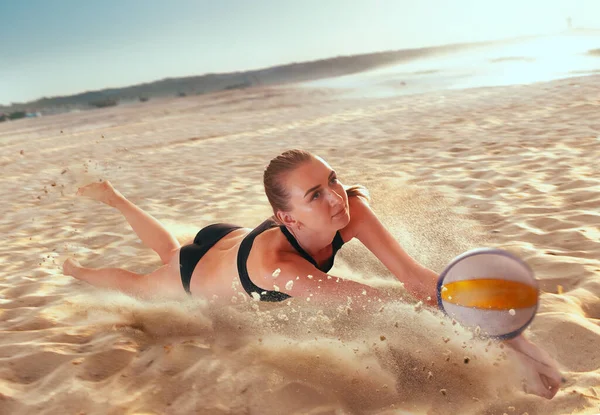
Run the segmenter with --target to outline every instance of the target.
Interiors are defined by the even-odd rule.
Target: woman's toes
[[[76,195],[86,197],[108,204],[110,204],[112,196],[116,193],[110,182],[106,181],[100,182],[94,182],[79,188]]]

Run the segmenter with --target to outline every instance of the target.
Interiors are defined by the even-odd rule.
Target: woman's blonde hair
[[[285,175],[304,163],[312,160],[316,157],[311,153],[307,151],[299,149],[293,149],[286,151],[272,159],[264,171],[263,182],[266,195],[275,215],[280,210],[285,212],[291,209],[289,205],[290,195],[285,186]],[[365,201],[370,202],[370,196],[368,190],[362,185],[343,186],[349,198],[350,196],[362,197]]]

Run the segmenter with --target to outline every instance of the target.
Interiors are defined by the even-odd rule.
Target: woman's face
[[[317,157],[304,163],[288,174],[285,180],[287,189],[290,195],[290,212],[282,212],[284,224],[293,226],[299,222],[303,226],[316,231],[337,230],[344,228],[350,221],[347,194],[332,168],[323,160]]]

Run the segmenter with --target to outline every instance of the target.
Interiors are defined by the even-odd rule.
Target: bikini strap
[[[333,256],[344,244],[344,242],[341,235],[339,231],[337,231],[334,239],[332,243],[332,245],[334,249],[334,253]]]
[[[318,269],[318,265],[316,262],[299,244],[296,239],[289,231],[286,226],[280,224],[280,229],[288,241],[292,246],[301,256],[312,264]]]
[[[253,230],[243,239],[240,245],[237,257],[237,267],[240,280],[242,286],[247,293],[252,296],[254,292],[260,296],[260,301],[273,302],[279,302],[292,297],[284,292],[266,290],[261,288],[252,282],[248,273],[247,266],[247,261],[255,238],[264,231],[277,226],[277,223],[271,219],[268,219]]]
[[[337,252],[342,246],[344,242],[339,231],[337,231],[335,236],[332,242],[332,255],[326,264],[322,268],[318,266],[317,262],[300,246],[296,239],[284,225],[280,225],[280,229],[288,241],[296,250],[302,257],[308,261],[318,269],[324,272],[328,272],[333,266],[334,262],[334,258]]]

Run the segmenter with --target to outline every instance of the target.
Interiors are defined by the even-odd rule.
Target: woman
[[[345,187],[339,180],[334,170],[321,158],[303,150],[289,150],[271,160],[264,173],[264,188],[275,215],[252,230],[229,224],[213,224],[202,229],[191,244],[181,247],[176,238],[155,219],[130,202],[107,182],[91,184],[80,189],[78,194],[93,198],[116,208],[121,212],[145,245],[157,252],[164,265],[146,276],[121,269],[110,268],[96,269],[84,268],[71,258],[64,263],[64,273],[99,287],[114,288],[132,294],[149,296],[158,294],[175,296],[193,293],[227,302],[241,292],[259,301],[283,301],[291,297],[300,297],[315,301],[351,297],[354,301],[363,302],[383,294],[372,287],[328,275],[336,254],[343,244],[356,237],[388,268],[412,295],[430,305],[436,305],[436,291],[437,275],[411,258],[382,224],[368,205],[368,193],[360,186]],[[532,392],[550,399],[557,392],[560,376],[551,358],[522,337],[505,342],[519,352],[535,373]]]

